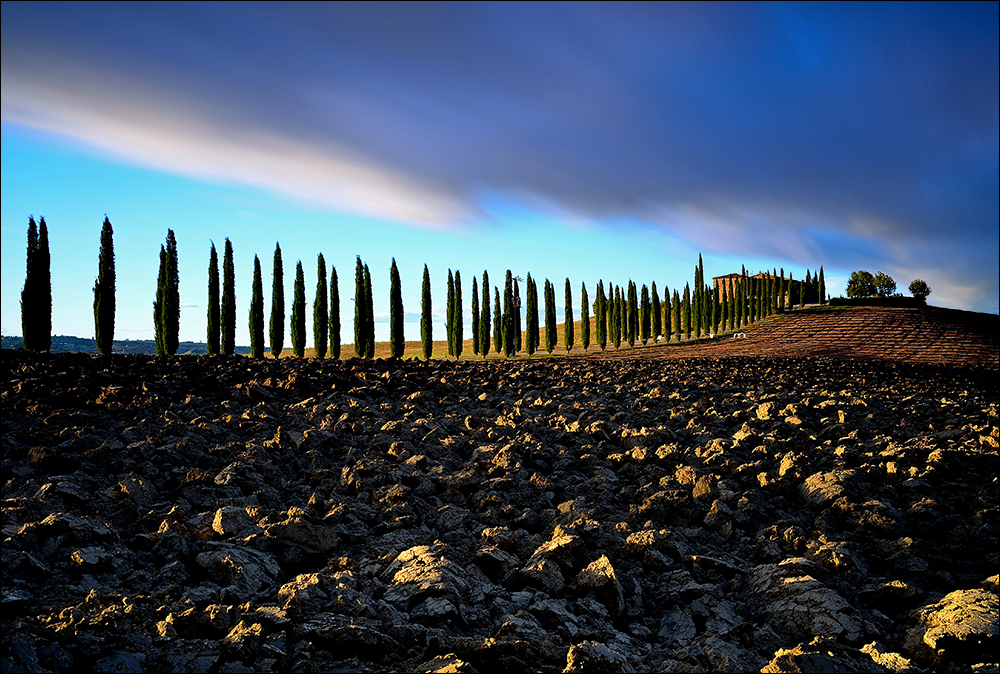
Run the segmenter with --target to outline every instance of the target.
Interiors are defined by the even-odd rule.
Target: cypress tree
[[[554,350],[557,342],[556,335],[556,317],[554,287],[546,278],[544,290],[545,311],[544,309],[546,336],[545,342],[546,350],[549,354]]]
[[[51,349],[52,315],[51,268],[49,240],[45,218],[41,217],[39,223],[39,255],[40,275],[40,302],[41,306],[40,327],[41,350],[47,353]]]
[[[22,289],[21,299],[22,341],[25,350],[39,350],[38,325],[37,314],[38,316],[40,308],[38,304],[39,297],[38,284],[38,236],[37,225],[34,218],[30,215],[27,236],[25,283]]]
[[[502,335],[504,352],[507,357],[513,356],[514,352],[513,288],[512,273],[508,268],[505,277],[503,315]]]
[[[448,337],[448,356],[455,356],[455,326],[454,322],[455,310],[455,279],[449,268],[448,273],[448,300],[445,304],[444,312],[445,318],[444,332]]]
[[[602,278],[597,284],[595,300],[595,326],[597,345],[602,351],[605,350],[607,343],[607,327],[606,298]]]
[[[102,228],[99,258],[98,276],[94,288],[95,339],[98,351],[102,355],[110,355],[112,351],[115,321],[116,299],[115,259],[113,245],[113,230],[110,222],[106,215]]]
[[[235,275],[233,255],[233,248],[229,238],[227,236],[225,243],[223,261],[223,282],[220,314],[221,328],[221,354],[226,355],[232,355],[235,351],[236,312]]]
[[[650,311],[652,324],[651,327],[651,337],[654,343],[657,343],[659,337],[662,333],[662,309],[655,281],[651,283],[651,302]]]
[[[179,285],[179,277],[177,245],[173,230],[168,228],[166,249],[167,257],[166,316],[165,327],[167,355],[175,355],[179,347],[180,304]]]
[[[493,346],[495,353],[500,354],[503,350],[503,321],[500,296],[498,287],[494,287],[493,321]]]
[[[630,279],[627,288],[627,305],[626,310],[627,332],[627,338],[630,347],[634,347],[639,335],[639,311],[636,284]]]
[[[682,312],[681,301],[679,291],[675,290],[673,296],[673,301],[672,305],[673,311],[673,331],[678,342],[682,339],[682,334],[683,330],[682,325]]]
[[[671,340],[673,332],[672,327],[672,320],[671,297],[669,286],[665,286],[664,289],[662,309],[663,309],[663,334],[665,341],[669,343]]]
[[[471,329],[472,333],[473,351],[474,355],[478,355],[481,353],[479,327],[480,325],[478,281],[475,275],[473,277],[471,314],[472,320]]]
[[[220,291],[218,257],[213,241],[210,250],[210,259],[208,275],[209,280],[208,293],[207,328],[207,355],[218,355],[220,348]]]
[[[259,359],[264,357],[264,306],[262,284],[262,273],[259,259],[255,254],[251,303],[249,315],[249,322],[251,357]]]
[[[627,326],[627,314],[625,294],[619,286],[615,286],[613,310],[614,326],[613,338],[616,349],[620,348]]]
[[[807,302],[811,301],[810,292],[812,285],[810,270],[807,269],[807,271],[801,294],[801,306],[804,307]]]
[[[161,244],[159,259],[159,264],[156,295],[153,306],[154,331],[157,356],[167,355],[165,323],[165,317],[164,313],[166,293],[167,256],[165,247]]]
[[[403,317],[404,318],[400,279],[397,266],[393,257],[390,272],[390,354],[392,358],[399,358],[403,356],[405,346]]]
[[[574,325],[572,303],[572,295],[570,281],[568,276],[565,281],[564,298],[564,340],[567,352],[571,351],[575,342]]]
[[[683,299],[684,327],[685,339],[689,341],[692,337],[693,323],[690,287],[687,283],[685,287]]]
[[[640,337],[643,345],[647,344],[649,339],[652,326],[651,307],[649,292],[647,286],[643,283],[640,299]]]
[[[608,307],[608,318],[609,340],[612,345],[617,349],[620,345],[621,338],[619,314],[620,313],[619,298],[619,290],[617,286],[609,284],[610,292]]]
[[[297,263],[293,289],[293,302],[291,314],[291,331],[292,351],[296,357],[303,358],[306,340],[306,321],[305,317],[306,307],[304,284],[304,273],[300,259]]]
[[[319,252],[317,262],[317,281],[313,309],[313,328],[314,346],[316,357],[321,359],[325,358],[328,350],[329,318],[328,295],[324,254]]]
[[[280,246],[277,241],[273,259],[272,279],[272,297],[269,330],[270,349],[273,357],[278,359],[283,349],[285,312],[284,311],[283,278],[283,267]]]
[[[337,272],[335,267],[331,267],[330,294],[330,315],[329,324],[330,354],[333,359],[340,360],[341,350],[341,327],[340,304],[339,285]]]
[[[720,298],[720,328],[719,332],[725,332],[729,329],[731,316],[729,315],[730,307],[728,299],[728,292],[726,284],[720,284],[719,292]]]
[[[463,337],[464,329],[464,318],[462,305],[463,303],[460,271],[456,270],[454,279],[455,283],[455,303],[453,309],[453,315],[455,342],[455,354],[456,358],[460,358],[464,349]]]
[[[514,352],[517,353],[522,350],[522,337],[521,298],[519,290],[519,282],[518,277],[514,277],[513,281],[514,295],[513,310],[514,308]]]
[[[375,330],[373,306],[373,295],[371,277],[368,265],[364,264],[365,293],[365,328],[366,332],[365,351],[365,356],[370,359],[374,358],[375,346]]]
[[[819,272],[818,291],[818,300],[820,304],[826,304],[826,293],[825,280],[824,269],[822,265]]]
[[[796,285],[794,281],[792,271],[789,272],[788,287],[788,309],[789,311],[793,310],[797,302],[796,289]]]
[[[424,267],[422,286],[421,325],[421,338],[424,358],[428,360],[431,356],[433,347],[433,341],[431,315],[431,288],[429,272],[426,263]]]
[[[356,357],[364,357],[366,353],[366,341],[367,337],[366,322],[366,310],[364,266],[359,255],[356,259],[354,329],[354,351]]]
[[[779,284],[777,306],[778,312],[783,313],[785,312],[786,302],[786,281],[784,277],[784,269],[780,268],[780,276],[778,279]]]
[[[43,216],[36,227],[33,217],[29,217],[25,282],[21,296],[22,340],[24,348],[28,350],[46,352],[51,349],[51,309],[52,305],[51,292],[50,257],[47,227]]]
[[[581,282],[581,339],[582,345],[585,351],[589,350],[590,342],[590,313],[589,299],[585,284],[585,282]]]
[[[490,289],[488,273],[485,269],[483,273],[482,290],[482,310],[480,324],[480,345],[481,353],[484,358],[488,355],[490,348],[491,325],[490,304]]]
[[[538,318],[537,289],[530,273],[527,274],[526,297],[526,339],[527,343],[526,348],[529,356],[534,354],[537,344],[535,337],[538,327]]]
[[[620,341],[626,341],[629,335],[630,325],[629,306],[627,289],[620,289],[619,302],[619,317],[618,321]]]

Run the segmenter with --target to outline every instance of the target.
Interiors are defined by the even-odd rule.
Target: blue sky
[[[344,324],[351,325],[355,255],[370,265],[379,318],[388,311],[388,268],[394,256],[401,271],[406,311],[416,317],[423,264],[431,270],[436,312],[443,314],[447,270],[461,269],[469,309],[472,275],[487,269],[496,284],[506,271],[594,288],[596,281],[684,286],[701,251],[709,275],[782,266],[799,278],[823,264],[830,289],[841,293],[852,269],[891,273],[902,291],[917,276],[930,283],[932,305],[998,312],[999,125],[998,3],[836,4],[613,4],[2,3],[2,294],[2,334],[19,334],[27,216],[45,216],[52,240],[54,333],[92,336],[92,294],[101,224],[107,213],[116,231],[119,338],[150,338],[158,251],[169,226],[179,246],[183,339],[204,340],[208,245],[231,238],[236,254],[239,344],[247,343],[246,319],[254,253],[262,260],[267,295],[275,241],[283,248],[287,306],[297,259],[303,262],[311,302],[319,251],[340,273]]]

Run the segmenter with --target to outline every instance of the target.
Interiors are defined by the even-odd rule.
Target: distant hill
[[[97,353],[95,340],[91,338],[82,338],[71,336],[60,335],[52,337],[51,352],[68,352]],[[156,346],[154,340],[113,340],[113,353],[156,355]],[[198,355],[207,353],[207,343],[186,341],[179,344],[178,354],[185,354]],[[0,346],[5,349],[17,349],[22,348],[22,338],[18,336],[3,336],[0,340]],[[236,346],[235,353],[245,355],[250,353],[249,346],[244,347]]]

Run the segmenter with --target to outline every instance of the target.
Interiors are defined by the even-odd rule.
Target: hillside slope
[[[798,311],[764,320],[745,331],[746,338],[722,338],[712,341],[693,342],[689,345],[661,345],[634,350],[626,349],[604,354],[610,356],[641,353],[654,358],[726,357],[734,356],[821,357],[919,363],[999,365],[1000,359],[1000,316],[933,307],[914,308],[853,307]]]

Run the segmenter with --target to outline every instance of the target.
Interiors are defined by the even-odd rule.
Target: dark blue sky
[[[4,133],[33,134],[140,166],[216,182],[245,183],[340,212],[453,232],[496,227],[495,207],[525,209],[547,221],[584,224],[628,236],[662,235],[723,259],[754,258],[839,270],[881,269],[895,275],[901,290],[916,276],[927,279],[940,303],[990,312],[998,309],[998,118],[998,3],[632,4],[110,3],[2,3]]]

